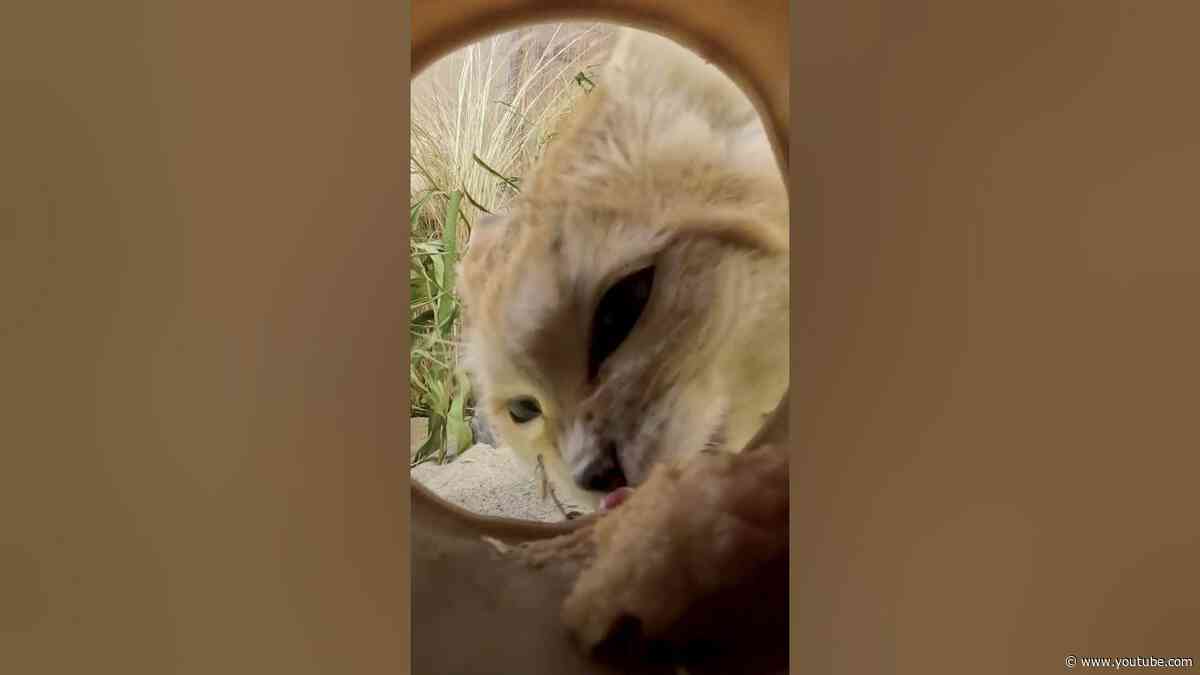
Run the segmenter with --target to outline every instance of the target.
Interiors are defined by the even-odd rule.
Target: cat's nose
[[[620,466],[615,444],[606,444],[603,452],[584,466],[577,476],[577,482],[587,490],[607,493],[627,485],[627,480]]]

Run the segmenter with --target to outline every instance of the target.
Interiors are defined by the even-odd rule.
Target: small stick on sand
[[[548,475],[545,469],[541,454],[537,454],[537,461],[538,470],[541,478],[541,497],[543,501],[548,493],[556,506],[566,519],[571,519],[570,515],[566,510],[555,494],[553,486],[549,481]]]

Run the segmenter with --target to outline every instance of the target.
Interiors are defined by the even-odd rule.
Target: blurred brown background
[[[407,670],[406,323],[400,296],[405,270],[408,18],[404,3],[358,2],[311,5],[267,2],[7,4],[0,22],[0,67],[3,71],[0,280],[0,673],[393,673]]]
[[[814,672],[1065,673],[1065,657],[1200,657],[1200,501],[1198,497],[1200,372],[1200,208],[1195,187],[1200,161],[1200,92],[1192,84],[1200,50],[1192,36],[1200,11],[1196,3],[910,1],[794,4],[793,203],[794,402],[800,455],[793,469],[794,659]]]

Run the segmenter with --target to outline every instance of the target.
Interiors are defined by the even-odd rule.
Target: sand
[[[440,465],[430,461],[413,468],[410,476],[440,496],[467,509],[481,514],[541,521],[560,521],[565,518],[548,495],[543,501],[540,492],[540,482],[534,470],[521,460],[508,448],[497,448],[484,444],[476,444],[448,463]],[[414,453],[424,436],[423,420],[413,419],[412,424],[412,449]],[[565,501],[563,505],[567,510],[588,511]]]

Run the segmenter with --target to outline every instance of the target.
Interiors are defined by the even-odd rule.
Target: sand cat
[[[655,463],[708,449],[738,452],[760,426],[787,388],[789,295],[788,206],[784,183],[762,123],[747,97],[717,68],[671,40],[649,32],[623,29],[594,89],[582,99],[550,145],[508,213],[477,222],[461,266],[459,291],[465,305],[465,362],[476,386],[477,404],[503,441],[533,463],[540,456],[558,494],[589,509],[601,506],[606,495],[640,484]]]

